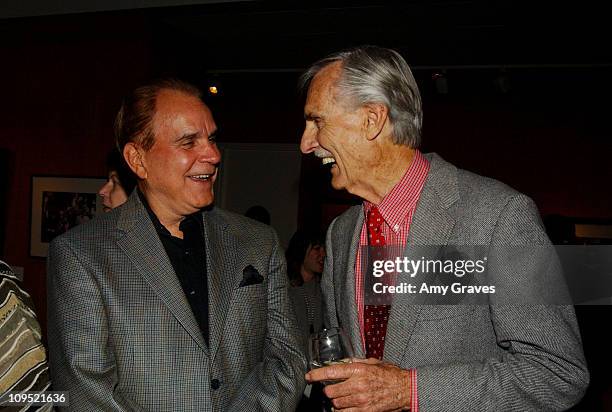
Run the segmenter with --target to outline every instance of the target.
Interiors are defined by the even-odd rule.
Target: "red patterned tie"
[[[384,348],[385,338],[390,309],[390,305],[365,305],[364,315],[365,325],[365,333],[366,357],[370,357],[382,359]],[[381,246],[382,247],[386,245],[382,230],[383,219],[377,207],[373,207],[367,214],[366,219],[369,243],[374,254],[378,253],[375,247]]]

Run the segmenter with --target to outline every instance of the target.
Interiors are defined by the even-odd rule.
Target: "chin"
[[[190,204],[199,209],[206,207],[213,203],[214,199],[214,194],[209,190],[205,191],[199,191],[190,193],[185,200]]]
[[[346,188],[346,185],[341,182],[339,182],[332,178],[331,185],[335,190],[342,190]]]
[[[214,197],[210,197],[206,199],[203,199],[200,201],[196,203],[198,205],[198,209],[201,209],[210,206],[214,201]]]

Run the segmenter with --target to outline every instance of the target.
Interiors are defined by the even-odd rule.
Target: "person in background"
[[[129,195],[133,190],[136,185],[136,178],[125,162],[122,156],[117,149],[113,149],[107,156],[107,162],[108,178],[106,183],[100,187],[98,194],[102,199],[103,210],[107,212],[121,205],[127,201]]]
[[[325,256],[324,242],[322,236],[316,233],[298,230],[291,238],[285,254],[287,262],[287,271],[291,286],[289,290],[298,323],[301,327],[303,338],[307,339],[310,333],[317,332],[322,328],[322,300],[320,286],[320,277],[323,270],[323,264]]]
[[[300,330],[305,355],[308,356],[307,346],[310,334],[318,332],[323,328],[322,305],[322,298],[320,286],[320,278],[323,271],[323,264],[325,256],[325,249],[323,236],[319,233],[303,230],[297,230],[291,238],[285,254],[287,262],[287,272],[290,283],[289,294],[296,316],[297,323]],[[319,383],[306,386],[304,393],[296,412],[307,412],[320,409],[324,403],[323,386]]]
[[[7,405],[8,398],[6,396],[8,392],[17,393],[26,391],[39,393],[49,390],[50,386],[49,371],[45,349],[41,341],[41,331],[30,295],[20,287],[20,281],[7,264],[0,260],[0,410],[31,411],[49,411],[53,408],[51,402],[37,407]]]

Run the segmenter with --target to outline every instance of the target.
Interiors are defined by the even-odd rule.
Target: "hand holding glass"
[[[309,358],[311,370],[312,369],[338,364],[349,363],[354,355],[352,346],[345,332],[340,328],[329,328],[310,335],[309,346]],[[340,381],[323,381],[324,385],[336,383]]]

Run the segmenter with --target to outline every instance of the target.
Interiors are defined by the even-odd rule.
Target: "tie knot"
[[[374,225],[381,225],[383,221],[382,214],[381,216],[380,212],[376,206],[374,206],[368,211],[367,216],[367,220],[368,226],[371,222]]]
[[[382,233],[382,227],[383,219],[377,207],[373,207],[367,212],[366,221],[368,234],[369,244],[372,246],[385,246],[385,241],[384,237]]]

